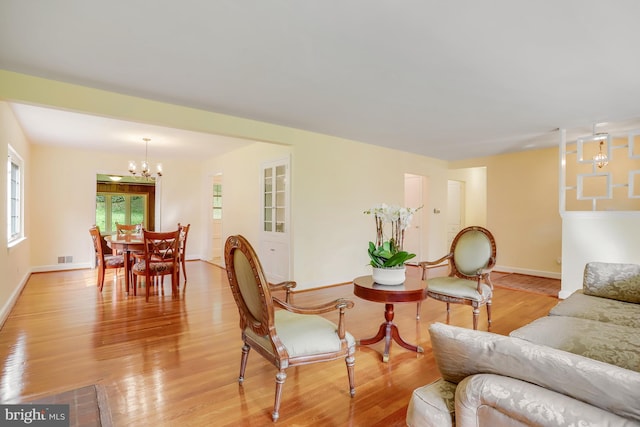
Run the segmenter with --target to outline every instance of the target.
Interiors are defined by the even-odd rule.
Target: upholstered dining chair
[[[180,231],[179,254],[179,269],[181,269],[183,273],[185,282],[185,287],[186,289],[187,277],[185,260],[186,251],[186,247],[189,229],[190,229],[190,224],[182,225],[178,222],[178,228]]]
[[[250,349],[254,350],[277,367],[275,399],[272,415],[273,422],[278,419],[283,385],[287,376],[285,371],[288,367],[345,358],[351,396],[355,396],[354,369],[355,360],[354,356],[356,343],[352,335],[345,331],[345,310],[354,306],[353,301],[341,299],[309,308],[299,307],[282,301],[271,295],[271,287],[266,279],[260,262],[250,243],[243,236],[237,235],[228,237],[225,244],[225,262],[230,286],[239,311],[243,344],[240,368],[239,383],[243,383],[246,366]],[[317,314],[339,310],[338,325]]]
[[[489,230],[478,226],[471,226],[463,229],[457,234],[452,242],[450,252],[438,260],[421,262],[418,264],[422,269],[422,279],[427,281],[427,293],[429,297],[446,303],[447,317],[450,315],[450,303],[469,305],[473,307],[473,330],[477,329],[479,312],[480,307],[486,305],[488,324],[491,325],[491,307],[493,287],[490,278],[490,273],[496,262],[496,245],[494,237]],[[446,261],[449,265],[449,272],[447,276],[427,279],[429,267],[441,264]]]
[[[107,269],[116,269],[114,273],[114,278],[117,278],[117,269],[125,267],[124,266],[124,259],[123,255],[114,255],[105,253],[105,249],[102,243],[103,240],[98,226],[94,225],[89,230],[93,242],[96,261],[96,268],[98,269],[97,286],[101,292],[103,288],[105,275]]]
[[[151,285],[158,283],[157,279],[169,275],[171,276],[172,288],[172,295],[178,295],[179,268],[178,265],[180,230],[165,232],[152,232],[143,229],[144,251],[144,256],[135,263],[132,269],[133,277],[133,287],[137,286],[137,277],[145,276],[146,298],[147,302],[149,299]],[[165,291],[162,283],[162,292]]]

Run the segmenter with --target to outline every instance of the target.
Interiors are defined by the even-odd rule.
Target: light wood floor
[[[170,283],[165,283],[166,295],[152,296],[147,304],[143,295],[125,297],[121,276],[115,284],[109,271],[102,294],[96,290],[96,271],[86,270],[33,274],[0,333],[0,360],[2,364],[0,399],[1,403],[15,403],[96,383],[102,384],[106,391],[115,426],[269,426],[274,394],[276,369],[255,353],[250,354],[244,386],[237,382],[242,343],[238,326],[238,314],[223,270],[204,262],[187,262],[189,282],[186,291],[177,299],[172,299]],[[414,353],[392,344],[389,364],[380,360],[384,343],[358,348],[356,355],[356,396],[350,399],[344,360],[288,369],[278,425],[285,426],[403,426],[407,405],[413,390],[440,377],[432,356],[427,328],[431,322],[446,322],[445,305],[433,300],[423,302],[421,321],[415,321],[415,304],[396,304],[395,321],[404,340],[424,346],[424,354]],[[547,313],[558,302],[555,298],[496,287],[494,299],[492,332],[505,334]],[[357,339],[373,336],[383,320],[384,305],[365,301],[353,296],[351,284],[299,293],[293,298],[296,304],[312,303],[342,297],[352,298],[357,305],[347,313],[347,328]],[[471,328],[471,309],[467,306],[453,306],[451,324]],[[486,313],[483,309],[479,329],[487,330]]]

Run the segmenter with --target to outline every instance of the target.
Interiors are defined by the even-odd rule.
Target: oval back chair
[[[422,278],[427,281],[427,288],[428,297],[445,302],[447,306],[447,317],[449,317],[451,303],[469,305],[473,306],[473,328],[477,330],[479,310],[481,306],[486,305],[489,328],[491,324],[491,305],[493,286],[490,279],[490,271],[495,266],[497,253],[495,239],[489,230],[478,226],[471,226],[463,229],[457,234],[452,242],[450,252],[442,258],[432,262],[427,261],[419,263],[422,270]],[[442,263],[448,261],[449,271],[447,277],[436,277],[427,279],[428,268]]]
[[[345,299],[340,299],[310,308],[298,307],[273,297],[271,293],[275,285],[270,285],[266,279],[260,262],[254,250],[245,238],[239,235],[229,237],[225,244],[225,262],[230,286],[239,311],[241,335],[244,342],[241,359],[239,381],[242,385],[250,348],[254,350],[277,368],[275,400],[272,415],[273,422],[278,419],[282,388],[287,376],[285,371],[288,367],[343,358],[346,362],[351,396],[355,394],[354,374],[355,352],[355,341],[352,335],[345,331],[344,313],[347,308],[353,307],[353,302]],[[319,314],[339,310],[339,322],[337,326]]]

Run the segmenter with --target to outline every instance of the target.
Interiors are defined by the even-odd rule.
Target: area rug
[[[70,427],[74,426],[81,427],[112,427],[112,422],[111,415],[105,391],[100,385],[96,384],[60,393],[41,397],[27,403],[38,404],[69,404],[69,423]]]
[[[559,279],[548,278],[514,273],[498,273],[494,272],[491,276],[492,283],[496,286],[512,289],[520,290],[557,297],[560,291],[561,287]]]

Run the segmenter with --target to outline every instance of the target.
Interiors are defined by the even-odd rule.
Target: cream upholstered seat
[[[282,388],[286,378],[285,370],[289,367],[317,362],[334,360],[345,357],[351,396],[355,396],[354,369],[355,338],[345,330],[344,314],[346,309],[353,307],[353,302],[345,299],[340,299],[310,308],[298,307],[271,296],[271,290],[282,285],[270,285],[266,280],[259,260],[249,242],[243,236],[232,236],[227,239],[225,246],[225,259],[230,286],[239,310],[243,344],[239,380],[242,384],[250,348],[254,350],[277,367],[275,400],[272,415],[274,421],[278,419]],[[339,310],[339,319],[338,326],[317,314]],[[281,308],[275,311],[274,306]],[[289,287],[285,287],[288,295]]]
[[[473,306],[473,328],[477,330],[479,307],[486,305],[489,326],[491,322],[491,303],[493,287],[490,278],[490,272],[496,261],[496,246],[494,237],[487,229],[477,226],[473,226],[462,229],[452,241],[450,253],[435,261],[419,263],[423,273],[422,278],[427,281],[427,287],[428,297],[447,303],[447,316],[450,312],[450,303],[464,304]],[[449,268],[449,274],[445,277],[435,277],[428,280],[427,275],[429,267],[440,264],[448,260]]]

